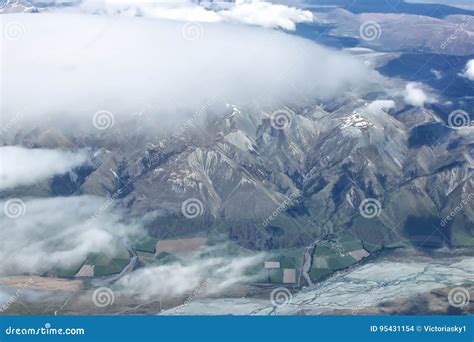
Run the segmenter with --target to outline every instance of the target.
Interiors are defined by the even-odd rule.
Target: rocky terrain
[[[469,239],[459,238],[472,235],[472,205],[471,201],[447,226],[441,226],[441,220],[473,192],[473,127],[452,128],[431,109],[406,106],[402,100],[388,101],[390,108],[384,108],[385,102],[373,99],[376,94],[368,93],[361,97],[349,97],[322,104],[280,109],[229,107],[222,119],[210,120],[203,128],[190,125],[185,134],[175,134],[158,141],[150,137],[131,137],[133,144],[119,146],[114,143],[114,131],[91,145],[99,149],[93,160],[93,166],[51,180],[42,190],[50,194],[65,194],[72,192],[95,195],[112,195],[120,189],[119,203],[134,216],[154,214],[149,230],[152,237],[163,238],[172,226],[174,234],[188,234],[204,230],[211,234],[215,227],[222,225],[221,232],[242,245],[252,249],[267,249],[304,246],[322,234],[348,232],[363,241],[378,245],[387,245],[407,240],[415,244],[434,246],[459,246],[472,244]],[[66,138],[55,130],[44,132],[31,132],[26,136],[18,135],[12,143],[40,147],[89,146],[90,142]],[[203,214],[192,221],[181,214],[181,205],[187,198],[196,198],[203,202]],[[380,204],[376,217],[364,218],[358,208],[366,198],[376,199]],[[290,202],[268,225],[263,222],[288,198]],[[30,194],[38,189],[22,189]]]
[[[472,301],[456,311],[446,303],[445,292],[454,285],[472,290],[472,257],[456,255],[461,250],[469,254],[474,244],[474,83],[464,75],[466,63],[474,54],[473,11],[442,7],[432,15],[412,13],[412,7],[406,7],[403,13],[365,11],[353,9],[343,0],[338,8],[319,8],[325,1],[315,1],[311,7],[315,16],[314,22],[299,25],[294,33],[318,42],[320,30],[325,31],[321,43],[332,46],[341,44],[346,52],[371,68],[370,82],[332,98],[314,99],[302,93],[296,104],[268,105],[264,99],[251,103],[228,102],[223,98],[214,98],[183,120],[158,125],[154,131],[143,126],[141,116],[156,110],[149,107],[110,128],[85,135],[80,127],[66,130],[51,119],[34,128],[28,127],[2,132],[0,144],[21,146],[31,149],[86,151],[88,161],[72,170],[34,184],[0,189],[0,198],[55,198],[87,195],[107,199],[106,208],[110,206],[125,214],[119,223],[140,221],[149,240],[143,241],[120,239],[122,253],[106,273],[100,256],[90,255],[71,270],[56,269],[44,271],[39,275],[55,278],[85,278],[87,283],[80,289],[86,293],[97,284],[111,286],[135,270],[145,269],[149,266],[174,264],[181,256],[157,253],[157,240],[172,240],[169,245],[178,246],[183,238],[199,238],[211,247],[226,243],[246,253],[265,253],[266,258],[290,257],[292,265],[281,268],[295,270],[297,276],[290,287],[304,291],[295,294],[291,305],[275,307],[260,297],[269,295],[261,277],[248,282],[259,289],[239,288],[227,298],[197,300],[183,309],[186,313],[217,314],[348,314],[356,310],[356,314],[472,313]],[[397,248],[412,251],[442,250],[448,252],[429,261],[388,260],[366,264],[380,253]],[[47,11],[50,3],[7,2],[3,13]],[[368,22],[375,22],[375,39],[365,37],[360,27]],[[164,307],[148,306],[146,312],[161,313],[183,300],[173,299]],[[88,310],[81,293],[72,301]],[[323,89],[328,86],[316,78],[314,87]],[[351,266],[356,269],[350,274],[339,273]],[[125,299],[120,309],[134,306]],[[396,272],[397,279],[382,280]],[[332,252],[323,262],[318,258]]]

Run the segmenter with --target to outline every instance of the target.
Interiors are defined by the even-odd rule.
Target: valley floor
[[[364,265],[340,272],[311,288],[307,288],[300,292],[292,294],[292,298],[284,305],[274,306],[268,298],[237,298],[205,299],[194,301],[180,310],[180,314],[189,315],[262,315],[333,314],[362,314],[366,312],[379,313],[375,308],[390,304],[393,308],[388,308],[386,313],[410,313],[412,301],[408,300],[416,296],[438,289],[457,286],[463,286],[471,291],[474,284],[474,256],[454,256],[448,257],[440,255],[430,256],[420,254],[407,257],[407,250],[402,250],[391,254]],[[418,303],[413,310],[427,310],[419,314],[430,314],[431,310],[437,308],[430,308],[430,303]],[[463,309],[474,310],[472,302],[465,305]],[[161,314],[173,314],[173,310],[161,312]]]

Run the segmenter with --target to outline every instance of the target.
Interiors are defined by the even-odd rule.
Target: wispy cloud
[[[63,174],[78,166],[86,162],[87,158],[87,154],[83,151],[76,153],[58,150],[44,149],[31,149],[18,146],[2,146],[0,149],[0,190],[12,188],[22,185],[30,185],[58,174]]]
[[[120,215],[110,208],[99,215],[93,220],[89,220],[103,203],[104,199],[88,196],[40,199],[31,199],[22,201],[22,215],[8,216],[10,202],[6,201],[0,202],[0,206],[4,211],[1,216],[0,223],[0,257],[2,261],[0,265],[0,274],[5,275],[28,273],[42,273],[55,269],[77,266],[91,253],[105,252],[107,255],[114,256],[117,251],[117,239],[126,237],[130,234],[136,234],[139,230],[139,226],[134,224],[125,224],[120,221]]]
[[[126,291],[145,300],[158,296],[169,297],[176,297],[187,294],[205,283],[207,285],[202,290],[203,294],[212,294],[221,292],[226,290],[235,284],[248,282],[256,277],[246,273],[249,269],[263,263],[264,257],[264,253],[248,256],[241,255],[229,256],[208,256],[209,249],[206,249],[182,262],[174,262],[170,264],[139,269],[121,279],[120,283]]]

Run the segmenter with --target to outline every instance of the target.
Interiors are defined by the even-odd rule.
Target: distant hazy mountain
[[[441,4],[464,9],[472,11],[474,10],[474,5],[472,1],[470,0],[406,0],[404,1],[409,3],[430,4]]]

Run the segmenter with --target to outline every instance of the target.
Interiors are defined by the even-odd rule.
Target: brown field
[[[362,250],[358,250],[350,252],[349,251],[349,255],[351,255],[354,259],[358,261],[370,255],[369,254],[367,251],[360,249]]]
[[[35,276],[11,276],[7,277],[0,277],[0,285],[14,287],[18,288],[23,287],[23,288],[27,287],[32,289],[43,290],[55,290],[68,291],[72,292],[79,291],[82,287],[82,281],[76,280],[71,280],[56,278],[45,277]]]
[[[195,237],[197,238],[193,238],[170,240],[161,240],[157,242],[156,247],[156,256],[163,252],[175,255],[181,255],[190,253],[196,251],[200,248],[206,245],[207,241],[207,238]]]
[[[86,265],[86,264],[81,267],[81,268],[76,274],[74,277],[76,278],[87,277],[93,277],[94,275],[94,270],[95,266],[93,265]]]

